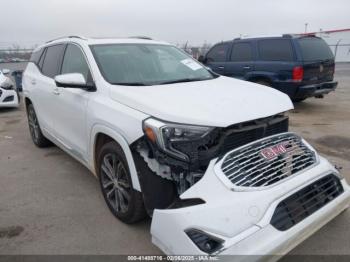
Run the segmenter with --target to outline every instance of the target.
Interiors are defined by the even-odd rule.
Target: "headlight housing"
[[[14,85],[12,81],[9,79],[7,79],[1,83],[0,86],[2,88],[6,90],[12,90],[14,89]]]
[[[189,161],[189,156],[173,147],[174,143],[179,143],[195,141],[201,139],[209,133],[214,129],[213,127],[199,126],[171,123],[167,123],[153,118],[149,118],[143,122],[143,130],[147,138],[153,143],[157,145],[159,149],[175,158],[185,161]]]

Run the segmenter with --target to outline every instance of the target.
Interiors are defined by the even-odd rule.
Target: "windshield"
[[[95,45],[91,46],[92,51],[101,72],[105,79],[111,84],[126,85],[154,85],[206,80],[214,78],[213,74],[204,67],[182,51],[173,46],[153,44],[110,44],[106,45]]]
[[[307,37],[303,38],[297,39],[300,46],[302,55],[304,61],[314,61],[325,60],[334,59],[333,53],[325,41],[319,38],[313,37]]]

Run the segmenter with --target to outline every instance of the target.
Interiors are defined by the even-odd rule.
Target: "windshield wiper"
[[[170,84],[178,83],[189,82],[200,81],[209,80],[212,78],[186,78],[182,79],[179,79],[170,81],[166,81],[158,83],[159,85]]]
[[[114,82],[110,84],[117,85],[132,86],[147,86],[148,84],[141,82]]]

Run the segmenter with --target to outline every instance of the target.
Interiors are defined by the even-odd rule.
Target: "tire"
[[[98,174],[102,193],[106,203],[112,214],[124,223],[131,224],[139,221],[143,219],[147,216],[144,205],[142,193],[137,191],[132,188],[132,182],[129,169],[126,158],[122,149],[116,142],[112,141],[105,144],[101,149],[98,155]]]
[[[291,100],[295,103],[299,103],[307,99],[305,98],[294,98]]]
[[[40,148],[44,148],[49,146],[53,144],[42,134],[42,132],[33,106],[34,105],[30,104],[27,107],[27,114],[29,129],[32,139],[33,143],[38,147]]]

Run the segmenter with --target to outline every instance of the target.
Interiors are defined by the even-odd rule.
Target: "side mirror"
[[[95,86],[92,84],[88,84],[83,75],[79,73],[71,73],[67,74],[57,75],[54,79],[56,83],[56,86],[66,88],[78,88],[82,89],[91,90],[91,91],[95,89]]]
[[[201,55],[200,55],[198,59],[198,61],[204,64],[206,63],[206,59],[205,56]]]
[[[10,74],[10,70],[8,69],[2,69],[2,73],[5,75],[9,75]]]

